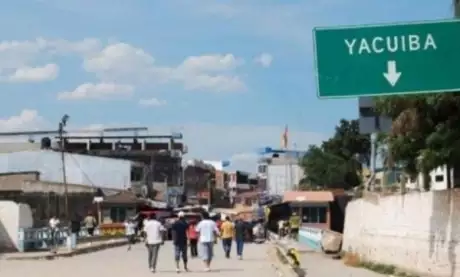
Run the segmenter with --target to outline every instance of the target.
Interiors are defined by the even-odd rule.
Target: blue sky
[[[4,99],[0,113],[0,127],[3,131],[14,129],[36,129],[51,127],[65,113],[70,115],[71,128],[92,128],[96,126],[143,125],[151,127],[151,133],[182,131],[190,152],[187,158],[219,159],[232,160],[233,166],[255,171],[256,148],[268,145],[278,147],[285,123],[289,125],[290,142],[302,148],[327,138],[340,118],[351,119],[357,117],[357,101],[353,99],[345,100],[317,100],[314,79],[312,48],[312,27],[450,18],[453,11],[450,0],[414,0],[392,1],[356,0],[287,0],[283,1],[261,0],[210,1],[206,0],[133,0],[17,0],[2,2],[0,13],[0,89]]]

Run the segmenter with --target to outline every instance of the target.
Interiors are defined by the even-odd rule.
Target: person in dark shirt
[[[238,258],[242,260],[243,255],[243,251],[245,238],[245,234],[247,229],[246,223],[240,218],[238,218],[234,223],[234,233],[235,231],[234,237],[236,245],[236,249]]]
[[[73,249],[75,248],[77,243],[78,235],[81,229],[81,225],[82,219],[79,214],[75,213],[72,217],[70,221],[71,240],[71,248]]]
[[[185,216],[183,212],[179,212],[178,216],[178,220],[173,224],[171,228],[172,232],[172,238],[174,246],[175,251],[176,271],[180,273],[179,265],[181,256],[183,261],[185,271],[188,271],[187,264],[187,231],[189,226],[185,219]]]

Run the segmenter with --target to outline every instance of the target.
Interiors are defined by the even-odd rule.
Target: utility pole
[[[68,200],[68,187],[66,175],[65,151],[64,147],[65,147],[63,135],[64,129],[66,126],[68,119],[69,121],[69,115],[65,114],[59,123],[58,129],[60,141],[61,164],[62,166],[62,174],[64,189],[65,212],[65,220],[69,221],[70,220]]]
[[[210,173],[209,176],[207,180],[207,187],[208,195],[207,200],[208,208],[210,208],[212,203],[212,193],[213,189],[212,186],[212,182],[215,181],[215,178],[212,178]]]
[[[211,203],[212,201],[212,196],[211,198],[212,191],[211,180],[212,179],[208,178],[207,183],[208,198],[207,200],[208,208],[210,208],[212,203]]]
[[[454,16],[456,17],[460,17],[460,0],[453,0],[454,12]]]

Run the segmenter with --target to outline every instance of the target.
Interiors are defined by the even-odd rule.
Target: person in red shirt
[[[197,233],[195,228],[196,228],[197,221],[193,219],[189,222],[189,226],[187,232],[187,237],[189,241],[190,246],[191,256],[193,258],[198,256],[197,244],[198,242],[198,233]]]

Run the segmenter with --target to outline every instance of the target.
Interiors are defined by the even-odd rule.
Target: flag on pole
[[[286,125],[283,133],[282,140],[282,147],[285,149],[289,148],[288,147],[288,125]]]

